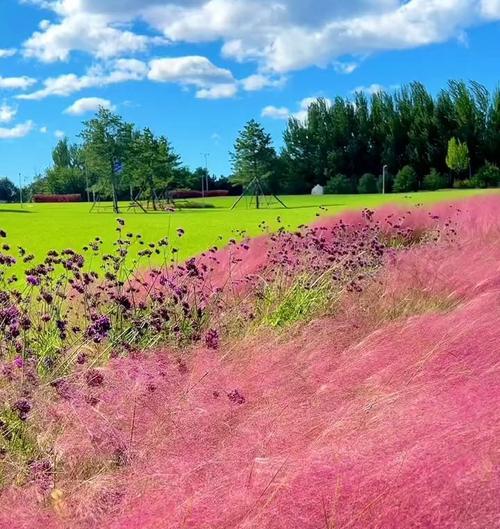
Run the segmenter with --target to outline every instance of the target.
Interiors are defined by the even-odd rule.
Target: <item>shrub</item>
[[[177,189],[171,192],[172,199],[195,198],[201,198],[202,196],[201,191],[188,189]],[[204,193],[206,197],[223,197],[229,195],[229,190],[210,190]]]
[[[325,186],[325,193],[330,194],[347,194],[352,193],[353,189],[350,180],[345,175],[341,174],[337,174],[328,180]]]
[[[487,187],[497,187],[500,183],[500,169],[495,165],[488,162],[482,166],[472,179],[471,182],[474,187],[486,188]]]
[[[423,186],[426,190],[434,191],[439,189],[443,189],[447,187],[447,180],[446,176],[440,173],[435,169],[433,168],[429,174],[424,177]]]
[[[378,189],[377,181],[376,176],[370,173],[364,173],[360,179],[358,186],[358,193],[364,194],[377,193]]]
[[[53,194],[37,194],[33,196],[33,201],[37,203],[60,203],[77,202],[81,202],[81,194],[67,194],[63,195]]]
[[[398,172],[394,181],[394,187],[393,185],[394,192],[399,193],[403,192],[416,191],[418,187],[417,176],[416,172],[410,165],[406,165]]]
[[[464,180],[456,180],[453,185],[453,188],[458,189],[470,189],[475,187],[473,182],[471,180],[467,179],[462,179]]]

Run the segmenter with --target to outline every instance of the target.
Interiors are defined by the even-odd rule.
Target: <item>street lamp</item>
[[[22,188],[22,180],[21,173],[19,173],[19,184],[20,202],[20,206],[23,207],[23,203]]]
[[[202,156],[204,156],[205,162],[205,175],[202,175],[202,196],[204,199],[205,195],[205,191],[208,192],[209,177],[208,176],[208,158],[210,155],[210,153],[202,153]]]

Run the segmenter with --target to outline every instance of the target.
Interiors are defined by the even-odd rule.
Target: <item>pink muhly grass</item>
[[[456,241],[406,249],[394,255],[363,293],[346,295],[335,315],[317,319],[283,340],[269,332],[237,343],[224,344],[216,351],[205,346],[180,361],[170,350],[114,360],[100,371],[104,384],[87,384],[84,373],[72,380],[72,398],[47,401],[45,419],[48,432],[59,432],[54,445],[55,487],[63,492],[61,501],[45,497],[36,483],[11,488],[1,496],[0,528],[93,528],[116,529],[197,528],[327,529],[352,527],[366,529],[500,527],[498,443],[500,428],[498,357],[500,353],[500,230],[499,199],[493,196],[460,203],[461,213],[441,204],[431,211],[444,223],[452,216],[458,234]],[[260,268],[264,238],[246,251],[251,259],[239,273],[246,275]],[[413,228],[433,225],[424,209],[409,220]],[[225,282],[223,268],[214,276]],[[58,473],[57,460],[65,461]]]

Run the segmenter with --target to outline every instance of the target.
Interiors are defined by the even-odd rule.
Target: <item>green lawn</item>
[[[373,208],[389,202],[413,204],[460,198],[482,192],[477,190],[470,191],[454,190],[448,191],[414,193],[410,195],[327,195],[319,197],[305,196],[289,196],[281,197],[289,209],[276,207],[258,210],[247,208],[243,202],[236,210],[230,210],[235,198],[212,198],[203,200],[214,205],[214,209],[200,209],[182,210],[172,213],[161,212],[144,214],[126,211],[127,203],[120,217],[125,218],[127,231],[142,234],[146,241],[155,241],[165,236],[174,237],[180,250],[179,255],[181,259],[200,253],[215,244],[219,246],[224,245],[217,237],[222,236],[224,242],[234,236],[236,230],[244,230],[252,236],[260,233],[258,224],[265,220],[272,228],[276,228],[278,215],[284,225],[294,228],[303,223],[307,223],[316,219],[316,214],[331,215],[350,209]],[[27,204],[22,208],[18,205],[0,205],[0,228],[7,232],[9,245],[14,246],[21,245],[39,258],[51,249],[73,248],[79,250],[97,235],[105,241],[105,248],[110,249],[115,236],[116,216],[109,208],[103,212],[90,213],[88,203],[74,204]],[[183,228],[186,234],[181,241],[177,241],[176,228]]]

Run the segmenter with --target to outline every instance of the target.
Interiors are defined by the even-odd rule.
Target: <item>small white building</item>
[[[318,184],[319,185],[314,186],[311,191],[311,195],[317,196],[324,195],[324,187]]]

